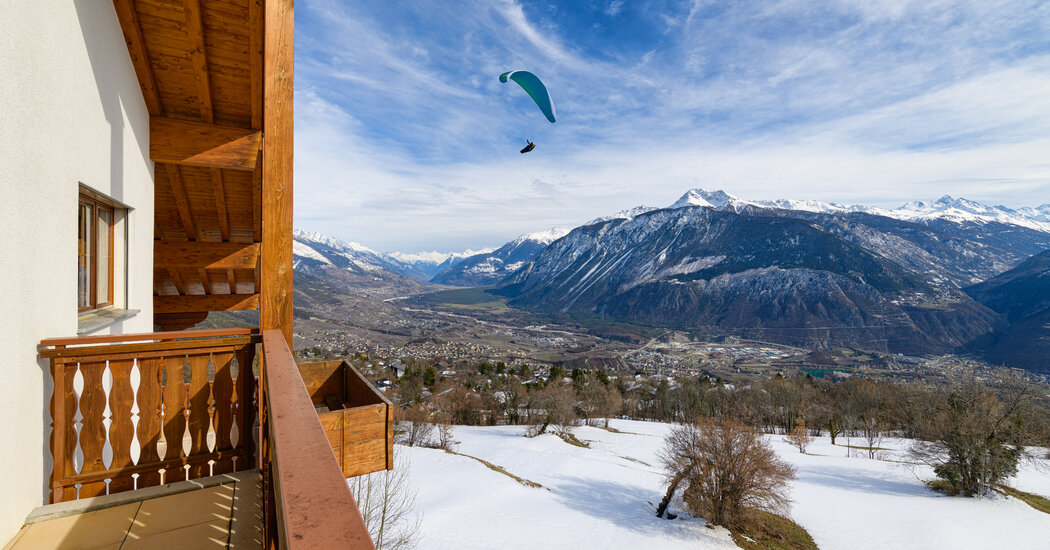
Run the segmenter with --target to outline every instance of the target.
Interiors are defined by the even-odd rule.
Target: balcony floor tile
[[[69,510],[70,503],[40,508],[7,546],[3,550],[127,550],[150,549],[206,550],[224,548],[261,548],[261,486],[258,471],[172,484],[150,494],[151,488],[143,491],[151,497],[144,500],[128,502],[128,497],[136,491],[92,499],[85,505],[92,511]],[[187,490],[188,486],[182,484],[197,484],[205,487]]]

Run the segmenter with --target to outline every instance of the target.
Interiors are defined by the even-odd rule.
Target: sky
[[[691,188],[720,189],[747,199],[793,198],[887,207],[949,195],[1013,207],[1050,203],[1050,1],[870,1],[578,0],[558,2],[427,0],[377,2],[370,0],[300,0],[296,5],[295,98],[295,226],[360,243],[380,251],[448,251],[497,246],[521,234],[557,226],[571,227],[636,205],[667,206]],[[526,69],[543,79],[555,103],[559,121],[551,124],[518,85],[498,82],[501,72]],[[528,139],[538,144],[532,153],[519,154]]]

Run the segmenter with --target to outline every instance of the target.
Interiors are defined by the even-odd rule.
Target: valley
[[[378,253],[362,245],[301,231],[295,233],[297,348],[309,356],[327,357],[363,351],[384,357],[443,364],[484,361],[661,376],[703,376],[730,381],[798,371],[836,377],[859,375],[892,379],[937,379],[968,369],[994,370],[993,365],[1024,368],[1044,379],[1050,372],[1043,358],[1050,343],[1045,296],[1050,294],[1045,260],[1025,260],[1050,247],[1050,226],[1036,208],[1027,219],[1020,212],[947,197],[933,203],[911,203],[895,210],[791,200],[747,201],[722,192],[693,189],[667,209],[640,207],[592,221],[574,229],[555,229],[522,235],[506,244],[476,253]]]
[[[674,378],[706,377],[739,383],[775,375],[810,374],[817,377],[841,378],[859,376],[892,381],[947,381],[974,369],[995,380],[1003,369],[973,357],[954,355],[910,356],[856,348],[813,349],[716,333],[689,332],[630,324],[594,316],[532,313],[508,306],[506,299],[482,289],[441,289],[428,293],[371,300],[342,294],[339,301],[319,307],[297,306],[296,352],[304,358],[317,359],[337,358],[362,353],[389,361],[450,367],[463,363],[474,365],[483,362],[530,366],[537,376],[543,376],[553,365],[565,369],[603,370],[614,376],[635,375]],[[1036,375],[1034,380],[1050,388],[1050,377]]]

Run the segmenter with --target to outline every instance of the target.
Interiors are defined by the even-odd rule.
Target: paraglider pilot
[[[527,140],[527,146],[522,149],[521,149],[520,153],[523,154],[532,151],[535,147],[535,143],[531,142],[532,141]]]

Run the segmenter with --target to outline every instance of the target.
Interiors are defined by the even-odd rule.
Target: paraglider
[[[517,83],[532,99],[550,123],[554,123],[556,120],[555,108],[550,95],[542,81],[535,75],[528,71],[518,70],[504,73],[499,78],[503,84],[511,80]],[[530,152],[535,148],[535,144],[531,140],[527,140],[527,145],[519,151],[522,154]]]
[[[520,85],[533,100],[548,120],[552,123],[556,122],[555,111],[552,99],[545,86],[539,78],[529,71],[518,70],[509,72],[502,74],[499,78],[502,83],[512,80]]]

